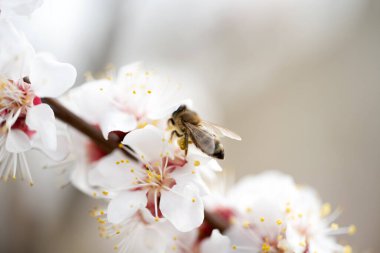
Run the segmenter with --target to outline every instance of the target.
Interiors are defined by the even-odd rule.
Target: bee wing
[[[222,127],[210,122],[204,121],[202,121],[201,124],[204,128],[208,130],[214,134],[218,136],[222,136],[227,137],[232,139],[241,141],[242,139],[239,135],[233,132],[232,131]]]
[[[192,140],[197,147],[207,154],[210,155],[214,154],[215,148],[215,140],[216,136],[211,133],[206,130],[208,129],[203,129],[202,126],[197,126],[187,122],[184,123],[189,130],[191,135]]]

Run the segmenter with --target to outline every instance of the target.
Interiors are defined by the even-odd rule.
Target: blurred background
[[[99,72],[110,62],[117,68],[125,64],[141,60],[164,71],[180,81],[193,99],[201,116],[238,132],[243,138],[242,142],[225,141],[226,158],[223,164],[237,179],[245,175],[275,169],[291,174],[297,182],[315,187],[323,200],[343,209],[339,224],[356,224],[359,231],[354,237],[343,239],[353,245],[355,252],[366,253],[375,252],[379,249],[380,205],[380,117],[380,2],[375,0],[257,0],[181,1],[159,0],[136,1],[98,0],[48,0],[30,17],[17,20],[17,24],[25,33],[37,50],[51,52],[60,60],[72,63],[79,72],[77,85],[83,83],[85,71]],[[32,188],[21,182],[0,183],[0,253],[50,253],[83,252],[102,253],[111,251],[113,243],[98,237],[95,221],[85,214],[98,203],[70,187],[60,189],[56,171],[33,170],[36,185]],[[32,153],[37,165],[40,161],[38,154]]]

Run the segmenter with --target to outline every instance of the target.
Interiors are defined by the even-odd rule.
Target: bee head
[[[187,110],[187,109],[186,105],[183,105],[179,106],[177,110],[173,112],[173,116],[175,116],[184,111]]]

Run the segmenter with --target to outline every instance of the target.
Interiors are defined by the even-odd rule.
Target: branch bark
[[[72,112],[64,106],[57,100],[52,98],[41,98],[42,102],[48,104],[53,110],[56,117],[88,137],[101,149],[106,153],[110,153],[116,149],[119,149],[131,160],[138,161],[135,154],[131,151],[124,148],[120,149],[120,138],[115,134],[111,133],[109,136],[109,140],[105,140],[100,130],[88,123],[84,120]],[[214,228],[218,229],[222,232],[228,228],[228,223],[216,214],[205,211],[205,221]]]

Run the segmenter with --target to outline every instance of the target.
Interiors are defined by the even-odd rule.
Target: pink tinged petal
[[[214,229],[212,232],[211,237],[206,239],[201,242],[200,249],[200,253],[225,253],[229,252],[230,247],[230,239],[226,236],[222,235],[219,231],[219,230]]]
[[[177,229],[182,232],[187,232],[192,230],[200,226],[204,219],[204,207],[203,202],[199,194],[197,189],[193,186],[189,185],[183,188],[183,186],[176,185],[168,191],[162,191],[161,194],[160,205],[160,209],[164,217],[168,219],[171,224]]]
[[[134,182],[135,174],[131,172],[133,168],[134,169],[138,168],[140,165],[132,161],[126,162],[125,157],[120,151],[115,151],[110,154],[104,157],[97,162],[94,167],[89,173],[89,183],[93,186],[99,186],[109,190],[120,190],[136,186],[132,183]],[[123,159],[123,163],[119,162]]]
[[[7,135],[6,146],[6,150],[10,152],[17,153],[24,152],[30,149],[31,149],[31,144],[29,138],[23,131],[19,130],[10,130]]]
[[[40,54],[35,57],[31,67],[30,79],[33,88],[36,94],[40,97],[57,97],[61,95],[66,91],[74,84],[77,74],[76,69],[71,65],[67,63],[62,63],[55,60],[49,55],[44,54]]]
[[[148,162],[155,161],[160,159],[160,155],[166,152],[164,142],[163,143],[164,132],[161,130],[151,125],[149,125],[141,129],[137,129],[127,134],[122,142],[123,144],[128,145],[140,155],[142,156],[143,160]]]
[[[101,119],[100,126],[102,132],[105,139],[108,139],[108,136],[110,132],[115,131],[128,132],[134,130],[137,126],[137,122],[134,116],[127,113],[118,110],[114,110],[109,112]]]
[[[107,216],[109,222],[116,224],[120,223],[131,217],[135,214],[138,209],[145,207],[147,203],[146,190],[142,191],[126,191],[121,193],[115,198],[111,200],[108,206]]]
[[[57,142],[56,129],[54,113],[52,109],[46,104],[40,104],[30,108],[27,113],[26,119],[26,123],[29,129],[36,131],[41,140],[44,147],[51,150],[55,150],[57,147]]]

